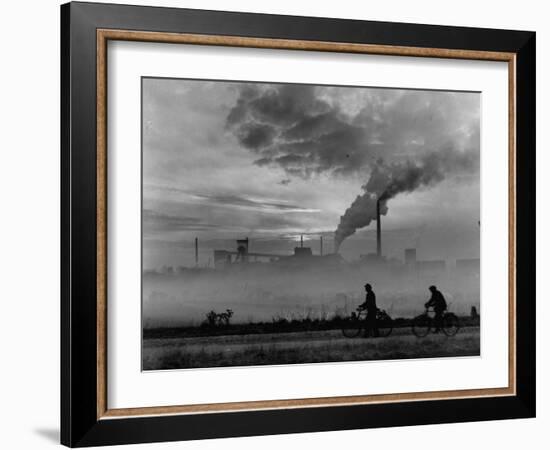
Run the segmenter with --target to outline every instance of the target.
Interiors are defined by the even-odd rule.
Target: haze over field
[[[146,276],[143,281],[143,310],[146,327],[200,325],[205,319],[205,314],[212,309],[219,312],[232,308],[235,314],[231,323],[240,323],[276,320],[280,318],[301,320],[308,317],[312,319],[329,319],[337,315],[347,315],[364,301],[363,284],[368,281],[374,284],[378,307],[385,309],[394,317],[411,317],[423,311],[423,306],[429,297],[428,285],[435,284],[441,287],[452,311],[460,315],[468,315],[472,305],[479,309],[479,278],[459,275],[453,272],[438,275],[416,274],[394,275],[376,270],[358,267],[341,270],[320,270],[300,272],[283,271],[274,269],[221,274]]]

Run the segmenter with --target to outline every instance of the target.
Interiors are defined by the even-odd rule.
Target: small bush
[[[206,324],[211,327],[229,326],[230,320],[234,313],[231,309],[226,309],[226,311],[221,313],[217,313],[213,310],[212,310],[206,314]]]

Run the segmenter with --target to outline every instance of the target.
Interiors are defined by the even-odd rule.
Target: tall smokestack
[[[300,247],[303,248],[303,235],[301,235]]]
[[[380,198],[378,198],[376,204],[376,221],[377,227],[376,231],[377,243],[377,258],[381,258],[382,254],[381,253],[381,229],[380,208]]]
[[[323,238],[321,235],[320,240],[320,255],[323,256]]]
[[[469,150],[464,152],[452,150],[447,151],[442,150],[426,153],[417,157],[414,161],[408,160],[388,164],[378,161],[372,168],[370,176],[365,185],[361,186],[363,192],[358,195],[341,217],[335,233],[336,251],[345,239],[352,235],[359,229],[369,226],[376,217],[379,231],[380,215],[386,215],[388,210],[388,201],[402,193],[411,192],[423,187],[431,187],[443,181],[447,175],[456,175],[478,169],[479,161],[478,152]],[[381,241],[378,233],[378,244],[379,250]]]
[[[197,267],[199,262],[198,249],[198,237],[196,237],[195,240],[195,263]]]

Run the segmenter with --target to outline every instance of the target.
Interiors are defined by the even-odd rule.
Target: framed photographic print
[[[62,100],[62,250],[61,347],[62,361],[62,443],[70,447],[531,417],[535,415],[535,33],[531,32],[70,2],[61,7]]]

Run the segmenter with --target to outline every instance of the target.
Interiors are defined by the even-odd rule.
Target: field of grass
[[[479,327],[463,327],[455,337],[448,337],[442,334],[431,334],[424,338],[418,338],[412,334],[410,328],[394,328],[392,335],[386,338],[345,338],[339,330],[306,331],[282,333],[187,337],[145,337],[143,341],[143,370],[152,370],[215,367],[327,362],[403,359],[437,357],[476,356],[480,354],[480,340]]]

